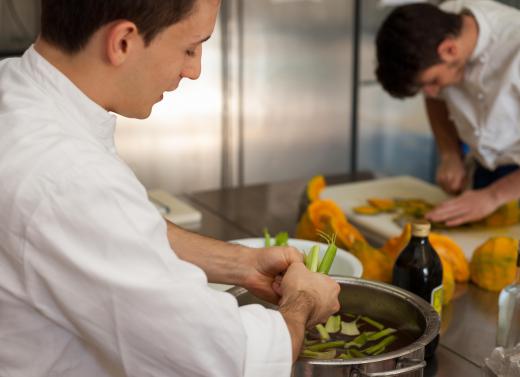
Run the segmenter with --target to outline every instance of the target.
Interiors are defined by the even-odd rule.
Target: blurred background
[[[374,40],[377,29],[394,4],[403,1],[362,0],[223,0],[220,17],[213,36],[203,47],[203,73],[198,81],[184,80],[177,91],[167,94],[163,102],[156,105],[150,118],[143,121],[119,117],[116,138],[117,150],[148,189],[160,188],[174,194],[186,192],[292,179],[309,178],[317,174],[338,174],[369,170],[381,176],[406,174],[432,181],[435,173],[436,159],[435,145],[426,120],[422,97],[406,100],[395,100],[384,93],[374,78]],[[0,58],[18,55],[34,41],[39,27],[40,0],[0,0]],[[520,1],[502,1],[517,6]]]

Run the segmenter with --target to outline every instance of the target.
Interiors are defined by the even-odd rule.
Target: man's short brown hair
[[[162,30],[184,19],[193,10],[196,0],[42,0],[41,33],[42,38],[69,53],[76,53],[86,45],[93,34],[104,25],[116,20],[128,20],[135,23],[146,44],[148,44]]]
[[[376,52],[377,60],[376,77],[386,91],[394,97],[401,98],[413,96],[420,90],[417,81],[419,74],[434,65],[442,62],[437,50],[441,42],[447,38],[459,36],[462,29],[462,16],[458,14],[448,13],[429,3],[417,3],[401,6],[393,10],[383,23],[376,36]]]

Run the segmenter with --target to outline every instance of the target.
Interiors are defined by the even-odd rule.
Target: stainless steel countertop
[[[185,195],[184,199],[203,212],[203,220],[196,232],[223,240],[227,240],[245,237],[260,237],[265,226],[272,232],[287,231],[293,236],[296,226],[300,200],[306,181],[290,181],[285,182],[199,192]],[[485,291],[471,284],[458,284],[453,302],[443,308],[440,343],[434,358],[430,360],[424,374],[428,377],[454,377],[479,376],[483,361],[491,352],[495,345],[498,294]],[[344,176],[330,178],[328,182],[345,182],[372,178],[370,173],[363,173],[356,177]]]

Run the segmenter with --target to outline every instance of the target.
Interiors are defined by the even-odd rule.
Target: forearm
[[[187,231],[167,221],[168,229],[168,239],[171,247],[179,258],[194,264],[204,270],[210,282],[238,285],[241,285],[245,278],[247,273],[245,266],[252,266],[251,259],[253,256],[251,250],[238,245],[205,237],[198,234]]]
[[[304,339],[306,325],[311,315],[314,305],[312,297],[303,291],[299,291],[286,301],[280,305],[279,310],[283,317],[287,325],[291,338],[293,363],[298,358]]]
[[[484,190],[489,190],[489,192],[495,201],[497,207],[511,201],[520,199],[520,170],[519,170],[507,175],[496,181]]]
[[[441,158],[456,157],[461,159],[461,153],[460,149],[458,133],[453,122],[450,120],[448,110],[444,101],[430,98],[425,98],[427,113],[432,131],[435,137],[436,142]]]

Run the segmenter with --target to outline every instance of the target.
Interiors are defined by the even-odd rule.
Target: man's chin
[[[147,108],[139,109],[134,109],[127,111],[117,113],[120,115],[127,118],[140,119],[140,120],[148,118],[150,115],[152,110],[152,106]]]

